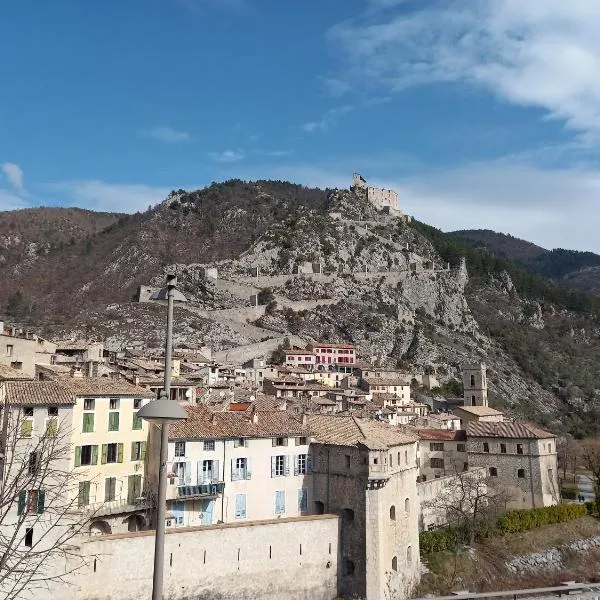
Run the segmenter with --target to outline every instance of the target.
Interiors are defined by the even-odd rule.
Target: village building
[[[56,345],[32,333],[32,332],[14,327],[5,326],[3,321],[0,321],[0,364],[22,372],[27,376],[31,378],[35,378],[35,368],[36,364],[50,364],[55,353]]]
[[[504,420],[504,416],[502,412],[487,406],[476,405],[470,406],[464,406],[455,408],[452,414],[460,420],[460,426],[464,428],[471,422],[501,422]]]
[[[419,437],[419,453],[418,457],[419,481],[425,481],[459,473],[468,469],[467,446],[467,435],[465,430],[455,430],[427,428],[419,428],[417,432]]]

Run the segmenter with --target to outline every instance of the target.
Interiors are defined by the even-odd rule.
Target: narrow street
[[[595,497],[593,487],[593,483],[590,477],[586,475],[577,475],[578,494],[580,494],[584,497],[584,501],[593,501]]]

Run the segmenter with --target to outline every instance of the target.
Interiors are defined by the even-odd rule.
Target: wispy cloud
[[[543,109],[549,117],[563,120],[571,129],[593,138],[594,143],[600,139],[600,38],[597,34],[600,27],[600,3],[596,0],[579,0],[573,3],[556,0],[449,0],[442,3],[406,2],[401,12],[395,10],[377,11],[335,25],[328,33],[329,40],[345,54],[346,66],[337,77],[357,85],[375,86],[393,92],[412,86],[449,82],[459,82],[486,89],[510,103]],[[398,3],[393,0],[370,0],[371,8],[377,5],[382,9]]]
[[[351,86],[349,82],[335,77],[320,77],[321,82],[325,90],[329,95],[334,96],[341,96],[351,90]]]
[[[130,213],[147,209],[148,205],[153,205],[163,200],[171,190],[167,188],[150,186],[145,184],[115,183],[110,183],[100,180],[74,180],[48,184],[47,189],[66,195],[66,200],[63,204],[69,204],[93,210],[113,212],[126,212]]]
[[[247,11],[249,7],[248,0],[178,0],[180,4],[184,6],[188,10],[193,13],[203,13],[208,10],[223,9],[233,11]]]
[[[4,162],[0,167],[1,171],[6,178],[10,184],[18,193],[24,193],[23,171],[20,166],[14,163],[8,162]]]
[[[159,126],[151,129],[143,130],[139,133],[140,137],[151,139],[162,142],[169,143],[188,142],[190,139],[190,134],[183,131],[179,131],[167,126]]]
[[[328,130],[332,126],[336,124],[339,118],[359,109],[371,107],[383,104],[391,101],[391,97],[388,96],[384,97],[376,97],[367,99],[357,104],[344,104],[327,110],[321,119],[304,123],[300,128],[307,133],[311,133]]]
[[[8,190],[0,188],[0,211],[16,210],[29,207],[24,199],[16,194]]]
[[[229,149],[224,151],[218,152],[209,152],[208,156],[214,160],[214,161],[222,163],[228,163],[240,161],[245,158],[245,152],[242,150],[237,150]]]

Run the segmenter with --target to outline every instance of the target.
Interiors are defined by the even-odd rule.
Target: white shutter
[[[285,462],[285,469],[284,473],[287,477],[290,473],[290,458],[289,456],[285,456],[284,460]]]
[[[251,459],[249,458],[247,458],[247,468],[246,479],[251,479]]]
[[[221,481],[221,476],[219,468],[219,461],[217,460],[213,460],[213,471],[212,475],[213,481]]]
[[[235,461],[236,459],[232,458],[234,459],[231,459],[231,480],[234,481],[238,480],[238,473],[236,468]]]
[[[296,477],[299,473],[299,459],[298,455],[294,455],[294,474]]]
[[[191,474],[192,464],[190,461],[186,461],[185,464],[185,482],[187,485],[191,484]]]
[[[275,477],[276,475],[276,458],[277,457],[273,456],[271,458],[271,477]]]

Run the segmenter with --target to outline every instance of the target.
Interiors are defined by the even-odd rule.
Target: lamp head
[[[188,418],[187,412],[175,401],[167,399],[165,392],[163,391],[158,399],[152,401],[145,405],[137,412],[137,416],[145,420],[152,422],[167,422],[179,420],[183,420]]]

